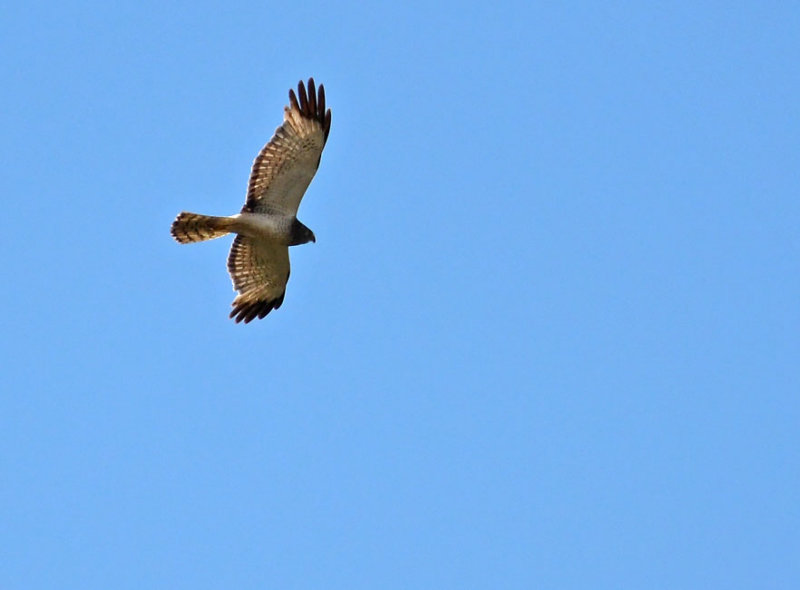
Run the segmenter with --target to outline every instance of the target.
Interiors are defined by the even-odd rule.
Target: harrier
[[[214,239],[232,233],[236,234],[229,255],[227,265],[237,295],[232,304],[231,318],[247,323],[256,318],[263,319],[271,310],[280,308],[283,301],[290,272],[288,247],[315,241],[314,233],[296,218],[300,202],[318,167],[331,125],[331,111],[325,109],[325,93],[322,83],[316,90],[314,80],[309,78],[307,93],[303,81],[299,82],[297,95],[289,89],[290,106],[284,108],[284,121],[255,159],[250,177],[246,201],[240,213],[229,217],[218,217],[186,212],[180,213],[172,224],[171,233],[175,240],[184,244]]]

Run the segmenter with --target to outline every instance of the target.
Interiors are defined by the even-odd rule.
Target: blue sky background
[[[777,2],[574,3],[148,2],[29,2],[6,5],[0,23],[0,151],[4,205],[0,337],[0,589],[266,588],[787,588],[800,586],[800,201],[800,8]],[[180,247],[169,238],[169,225],[180,209],[230,215],[242,206],[251,162],[280,121],[288,88],[311,75],[325,84],[334,121],[322,165],[299,211],[318,243],[292,249],[293,272],[283,307],[263,321],[237,326],[227,316],[233,295],[224,264],[231,239]]]

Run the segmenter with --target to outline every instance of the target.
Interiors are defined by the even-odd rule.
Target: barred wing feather
[[[284,121],[255,159],[250,178],[247,197],[243,212],[272,212],[295,216],[301,200],[316,171],[329,133],[331,121],[331,111],[325,109],[325,94],[323,84],[316,88],[312,77],[308,83],[308,93],[302,81],[298,84],[298,93],[289,90],[290,106],[284,108]]]
[[[235,290],[239,292],[232,304],[233,308],[230,315],[237,323],[243,321],[247,323],[256,318],[262,319],[271,311],[280,307],[283,301],[290,271],[288,246],[275,242],[259,240],[241,235],[237,235],[233,242],[228,259],[228,268]]]

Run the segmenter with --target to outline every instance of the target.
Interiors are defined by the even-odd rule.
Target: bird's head
[[[296,219],[295,219],[291,229],[290,246],[294,246],[316,241],[314,233],[306,226]]]

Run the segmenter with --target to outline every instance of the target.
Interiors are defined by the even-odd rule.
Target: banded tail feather
[[[234,222],[232,218],[211,216],[187,212],[181,212],[174,221],[171,227],[171,234],[176,241],[183,244],[198,242],[218,238],[230,233]]]

